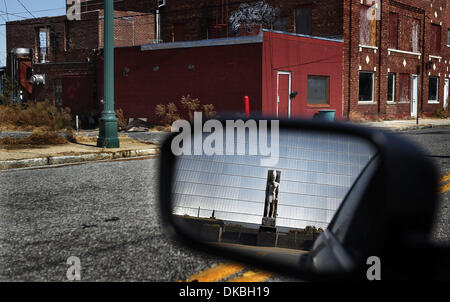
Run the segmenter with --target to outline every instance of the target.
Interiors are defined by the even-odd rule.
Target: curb
[[[397,128],[391,127],[386,126],[388,127],[369,125],[365,125],[368,127],[377,129],[382,130],[386,130],[394,132],[408,131],[413,130],[417,130],[435,128],[445,128],[450,127],[450,124],[441,124],[437,125],[431,124],[424,124],[420,125],[419,123],[419,125],[396,127]]]
[[[12,160],[0,161],[0,171],[4,170],[22,168],[39,167],[51,165],[56,165],[74,163],[79,163],[92,161],[107,160],[138,157],[155,155],[159,154],[159,148],[151,148],[153,149],[135,150],[127,150],[112,152],[106,152],[82,154],[78,155],[58,156],[52,156],[48,157],[36,158],[17,160]]]

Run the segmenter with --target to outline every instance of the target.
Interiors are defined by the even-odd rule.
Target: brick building
[[[275,23],[263,27],[293,33],[327,37],[340,37],[344,38],[343,99],[343,116],[356,118],[360,115],[388,118],[396,118],[416,116],[418,107],[419,115],[431,115],[439,108],[445,107],[448,103],[450,70],[450,3],[446,0],[290,0],[286,1],[268,0],[268,4],[280,8],[280,14]],[[165,42],[175,41],[196,40],[230,36],[228,17],[243,1],[227,0],[205,1],[180,1],[172,0],[162,13],[163,27],[163,38]],[[188,11],[193,13],[188,14],[181,13]]]
[[[450,2],[442,0],[423,1],[419,0],[379,1],[377,11],[372,11],[366,0],[344,0],[344,92],[344,114],[350,115],[357,114],[401,117],[415,116],[418,104],[419,115],[430,115],[438,109],[448,104],[448,84],[450,61]],[[376,14],[374,18],[366,18],[372,12]]]
[[[417,106],[420,114],[429,115],[445,105],[450,74],[450,4],[446,0],[265,0],[269,5],[279,8],[279,14],[274,22],[262,26],[267,29],[310,36],[343,39],[344,43],[342,77],[343,81],[342,98],[343,117],[358,117],[358,115],[379,116],[383,118],[416,116]],[[11,22],[7,24],[8,51],[15,47],[29,47],[35,50],[34,72],[47,73],[47,85],[32,95],[35,99],[58,97],[60,81],[78,74],[94,74],[97,70],[92,62],[101,58],[102,36],[102,0],[82,1],[82,22],[67,21],[65,16]],[[115,0],[116,20],[116,47],[153,43],[160,32],[160,42],[167,43],[233,37],[230,31],[229,16],[239,8],[243,0],[167,0],[165,6],[159,9],[160,27],[156,28],[156,1],[136,0]],[[50,63],[38,63],[39,49],[37,23],[42,24],[44,33],[49,23],[54,23],[49,35],[50,49],[46,58]],[[70,96],[90,81],[81,79],[73,89],[65,89],[75,81],[63,83],[64,105],[77,106],[70,103]],[[96,84],[85,90],[97,94]],[[290,87],[294,90],[305,93],[297,87]],[[139,17],[148,18],[143,21],[137,21]],[[54,76],[50,75],[59,68]]]
[[[20,84],[22,89],[20,97],[25,101],[30,100],[39,101],[47,99],[55,102],[57,106],[70,107],[72,113],[82,115],[83,120],[87,121],[89,115],[97,115],[99,111],[98,104],[97,61],[102,59],[104,11],[100,1],[83,1],[81,8],[81,20],[69,21],[66,16],[49,17],[16,21],[6,23],[8,63],[8,74],[11,75],[12,65],[16,64],[15,78]],[[124,1],[117,1],[114,14],[115,35],[115,47],[122,47],[153,43],[155,38],[154,26],[155,22],[154,14],[138,7],[124,8],[118,4]],[[31,75],[45,75],[45,83],[30,85],[29,80]],[[30,54],[24,55],[12,55],[16,50],[28,49]]]

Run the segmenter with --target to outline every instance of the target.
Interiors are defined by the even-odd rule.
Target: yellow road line
[[[273,275],[274,274],[270,272],[260,271],[254,271],[248,270],[250,271],[245,272],[242,277],[237,277],[230,280],[227,282],[262,282],[264,281]]]
[[[442,185],[440,188],[440,192],[441,194],[449,190],[450,190],[450,183],[449,183]]]
[[[239,264],[233,263],[222,263],[218,265],[200,272],[189,277],[188,282],[198,281],[199,282],[217,282],[235,274],[239,272],[245,268],[245,267]]]
[[[445,175],[440,179],[440,183],[446,182],[446,181],[450,180],[450,173],[449,173]]]

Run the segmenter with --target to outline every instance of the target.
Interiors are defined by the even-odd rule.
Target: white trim
[[[377,46],[361,45],[360,43],[359,48],[360,53],[362,50],[362,48],[373,49],[375,54],[376,53],[377,53],[378,48]]]
[[[441,102],[437,101],[430,101],[429,99],[428,104],[438,104]]]
[[[422,55],[422,53],[407,51],[395,49],[391,48],[388,48],[388,53],[390,56],[390,52],[394,52],[398,53],[414,55],[421,57]]]
[[[358,101],[358,105],[376,105],[377,103],[373,101]]]
[[[288,71],[277,71],[277,118],[279,115],[279,105],[278,105],[280,101],[279,98],[279,76],[280,74],[289,76],[289,81],[288,106],[288,118],[291,118],[291,102],[290,95],[292,92],[292,72]]]
[[[387,101],[388,106],[389,105],[393,105],[398,104],[394,101]]]
[[[440,62],[442,58],[441,56],[429,55],[429,59],[431,62],[431,59],[438,59],[439,61]]]
[[[363,48],[376,49],[377,51],[378,47],[377,46],[363,45],[360,44],[359,47]]]

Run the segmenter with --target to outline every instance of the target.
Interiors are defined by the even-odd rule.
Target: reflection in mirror
[[[279,134],[279,156],[277,164],[271,167],[261,166],[261,155],[181,155],[177,157],[174,174],[172,211],[178,221],[196,233],[201,240],[220,245],[259,252],[269,249],[271,253],[280,253],[284,255],[297,255],[308,251],[315,240],[327,226],[357,177],[375,154],[375,148],[366,141],[352,136],[322,132],[281,130]],[[245,144],[246,150],[250,148],[249,140],[237,143]]]

